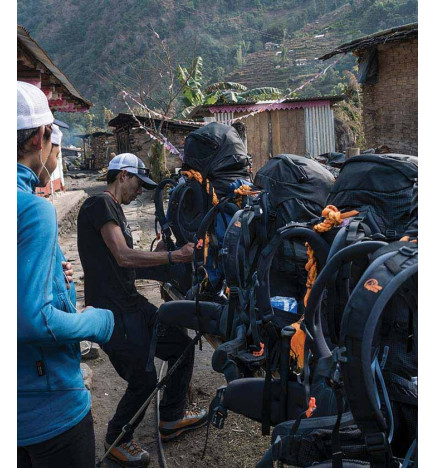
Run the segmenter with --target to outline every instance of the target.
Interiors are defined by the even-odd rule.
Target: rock
[[[84,381],[86,388],[88,388],[88,390],[91,390],[92,384],[92,375],[93,375],[92,371],[88,365],[84,363],[81,363],[80,365]]]
[[[89,343],[91,342],[81,342],[80,345],[82,353],[82,360],[91,360],[98,359],[100,356],[100,348],[98,344],[96,343],[91,343],[92,347],[89,351]]]

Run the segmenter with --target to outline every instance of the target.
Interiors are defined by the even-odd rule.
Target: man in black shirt
[[[191,340],[184,332],[177,328],[156,325],[157,308],[138,292],[135,286],[136,269],[191,262],[194,244],[188,244],[176,251],[168,252],[159,248],[152,252],[133,249],[132,235],[121,205],[130,203],[141,193],[143,188],[152,189],[157,185],[149,178],[143,162],[133,154],[125,153],[117,156],[110,161],[107,178],[108,186],[104,193],[88,198],[81,207],[78,217],[78,248],[85,275],[85,304],[110,309],[115,315],[115,325],[112,337],[103,348],[119,375],[128,382],[127,390],[118,405],[115,415],[109,423],[105,443],[107,449],[121,432],[122,428],[134,415],[155,387],[157,379],[152,357],[153,330],[156,326],[157,343],[154,354],[172,366]],[[160,406],[161,421],[160,430],[162,441],[176,437],[185,431],[202,426],[207,420],[207,411],[185,412],[186,397],[193,370],[194,349],[182,362],[169,382]],[[149,454],[134,442],[132,430],[121,441],[119,445],[112,449],[110,456],[125,466],[148,466]],[[135,423],[133,431],[143,418],[143,414]]]

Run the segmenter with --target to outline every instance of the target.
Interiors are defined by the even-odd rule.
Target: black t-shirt
[[[78,249],[85,276],[85,305],[109,309],[115,314],[135,312],[139,310],[144,299],[137,291],[135,285],[136,274],[134,268],[125,268],[118,265],[116,260],[103,240],[100,230],[108,222],[113,221],[120,227],[128,246],[133,249],[133,241],[128,223],[121,207],[109,194],[105,193],[88,198],[83,204],[79,212],[77,221],[78,237]]]

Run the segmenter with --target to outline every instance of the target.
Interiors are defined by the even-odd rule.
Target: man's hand
[[[172,261],[175,263],[188,263],[192,261],[193,254],[195,245],[193,243],[189,243],[187,244],[186,244],[180,249],[172,252]]]
[[[62,266],[64,274],[65,281],[67,289],[70,289],[70,283],[74,282],[73,281],[73,270],[72,266],[70,262],[63,261],[62,264]]]

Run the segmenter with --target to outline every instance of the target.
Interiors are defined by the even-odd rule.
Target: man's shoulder
[[[23,216],[36,217],[45,219],[49,218],[56,218],[56,211],[53,205],[47,200],[34,194],[27,193],[25,192],[17,191],[17,208],[18,216]]]
[[[87,198],[81,206],[80,211],[87,211],[100,210],[110,208],[114,206],[114,202],[111,197],[104,193],[100,193]]]

